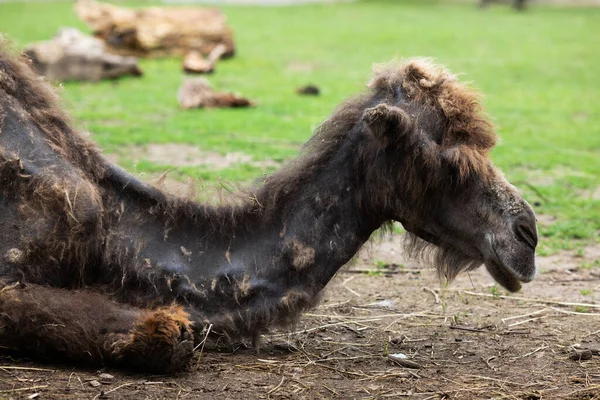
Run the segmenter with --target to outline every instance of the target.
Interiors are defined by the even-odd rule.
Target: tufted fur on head
[[[371,89],[393,91],[399,87],[403,89],[403,94],[412,102],[431,107],[437,110],[441,110],[445,119],[445,131],[440,141],[444,158],[458,168],[461,180],[472,174],[487,176],[488,155],[489,151],[496,143],[496,135],[492,124],[483,109],[481,101],[481,95],[464,84],[458,81],[457,76],[453,74],[444,67],[434,64],[431,60],[423,58],[416,58],[401,64],[393,63],[376,67],[374,76],[368,85]]]

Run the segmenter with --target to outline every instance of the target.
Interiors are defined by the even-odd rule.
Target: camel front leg
[[[151,372],[172,372],[185,368],[193,354],[193,335],[187,313],[179,306],[164,307],[145,310],[114,302],[106,296],[88,291],[72,291],[44,286],[12,284],[0,288],[0,349],[52,361],[68,361],[90,366],[109,364]]]

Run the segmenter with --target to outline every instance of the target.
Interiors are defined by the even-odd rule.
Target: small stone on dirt
[[[390,340],[390,343],[395,344],[402,344],[404,341],[404,337],[395,337]]]
[[[395,355],[389,355],[388,358],[396,364],[402,367],[413,369],[420,369],[421,365],[417,364],[417,363],[398,356],[400,354],[402,354],[402,356],[406,357],[403,353],[399,353]]]
[[[592,357],[592,351],[585,349],[587,350],[580,350],[582,351],[577,350],[573,351],[570,355],[569,358],[574,361],[581,361],[590,360]]]
[[[391,308],[395,305],[395,301],[390,299],[387,299],[379,301],[371,304],[372,306],[384,308]]]
[[[30,395],[26,398],[29,399],[36,399],[40,397],[40,394],[39,393],[35,393]]]
[[[102,373],[100,374],[99,375],[99,379],[105,381],[109,381],[114,379],[114,376],[110,374],[106,373]]]
[[[101,383],[99,381],[95,380],[91,380],[90,382],[89,380],[89,385],[93,387],[97,387],[101,386]]]

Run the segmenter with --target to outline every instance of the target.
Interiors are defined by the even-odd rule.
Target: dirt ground
[[[535,281],[525,286],[521,293],[510,295],[496,286],[483,269],[464,275],[447,287],[440,284],[433,271],[403,258],[399,245],[400,237],[382,238],[369,246],[329,284],[321,306],[304,316],[290,332],[278,331],[264,338],[259,352],[243,344],[200,349],[189,371],[171,376],[157,376],[128,373],[113,369],[89,370],[58,365],[39,364],[26,359],[1,358],[0,363],[0,398],[25,399],[295,399],[339,398],[344,399],[600,399],[600,246],[589,247],[583,252],[566,252],[538,259],[541,272]]]

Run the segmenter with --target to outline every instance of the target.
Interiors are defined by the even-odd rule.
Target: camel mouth
[[[486,235],[485,241],[488,247],[484,253],[484,263],[488,271],[495,281],[511,292],[518,292],[521,288],[521,283],[526,283],[532,281],[535,276],[535,273],[526,275],[519,273],[509,265],[501,260],[495,245],[495,236],[491,233]]]
[[[484,263],[488,271],[497,283],[498,283],[506,289],[511,292],[518,292],[521,288],[521,280],[508,268],[504,266],[500,263],[496,261],[497,257],[489,259],[486,259]]]

